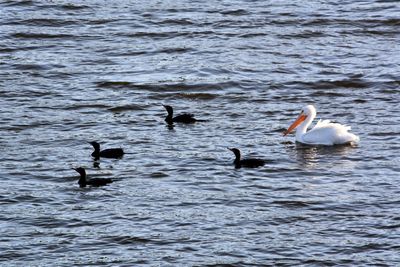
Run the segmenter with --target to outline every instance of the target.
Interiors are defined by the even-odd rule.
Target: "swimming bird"
[[[304,144],[315,145],[323,145],[328,146],[344,144],[351,144],[359,142],[360,138],[356,135],[352,133],[348,132],[351,128],[350,126],[346,126],[338,123],[332,123],[328,120],[319,120],[315,126],[311,130],[307,131],[307,129],[310,125],[314,119],[316,115],[316,108],[312,105],[308,105],[303,107],[300,114],[296,120],[290,126],[284,133],[284,137],[297,127],[298,127],[296,131],[296,141]]]
[[[91,155],[97,159],[101,157],[108,158],[122,158],[122,157],[124,154],[124,152],[122,148],[115,148],[107,149],[100,151],[100,144],[97,142],[94,141],[89,143],[94,147],[94,151]]]
[[[235,154],[235,161],[234,159],[235,168],[239,168],[243,167],[254,168],[262,166],[265,164],[265,161],[261,159],[253,158],[241,159],[241,153],[239,149],[235,148],[227,148],[230,150]]]
[[[113,182],[113,180],[109,178],[97,178],[89,179],[88,181],[85,169],[81,167],[77,168],[72,168],[79,173],[81,177],[80,178],[78,182],[78,183],[80,186],[81,187],[85,187],[88,185],[99,187],[97,186],[103,186]]]
[[[187,113],[182,114],[175,117],[173,117],[173,109],[171,106],[167,105],[163,105],[166,110],[168,114],[166,117],[165,121],[169,124],[173,124],[174,122],[181,123],[194,123],[200,120],[195,119],[193,114]]]

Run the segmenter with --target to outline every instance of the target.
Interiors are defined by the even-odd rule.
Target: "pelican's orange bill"
[[[290,126],[283,134],[285,136],[291,132],[292,131],[308,117],[302,113],[299,116],[293,124],[291,125]]]

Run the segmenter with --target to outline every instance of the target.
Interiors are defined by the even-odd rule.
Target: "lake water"
[[[2,0],[0,7],[0,266],[368,266],[400,266],[400,77],[400,2],[387,0],[345,1],[167,1],[108,1],[92,0],[56,1]],[[295,144],[293,134],[283,137],[282,133],[293,121],[306,103],[317,106],[317,118],[329,119],[352,126],[352,132],[360,136],[361,142],[355,147],[311,147]],[[206,122],[168,127],[164,121],[166,114],[162,104],[172,105],[177,113],[190,112]],[[267,159],[266,166],[255,169],[234,169],[233,156],[227,147],[239,147],[244,155]],[[127,153],[122,159],[101,159],[97,168],[91,156],[93,139],[101,142],[103,148],[123,147]],[[101,188],[78,188],[78,174],[70,168],[84,166],[90,177],[113,178],[115,183]]]

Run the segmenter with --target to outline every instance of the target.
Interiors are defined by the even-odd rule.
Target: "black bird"
[[[97,159],[101,157],[108,158],[122,158],[124,154],[124,152],[122,148],[115,148],[107,149],[100,151],[100,144],[97,142],[94,141],[89,143],[94,147],[94,151],[91,155]]]
[[[81,177],[80,178],[78,182],[79,186],[81,187],[85,187],[88,185],[99,187],[97,186],[103,186],[113,182],[113,180],[109,178],[97,178],[89,179],[88,181],[85,169],[81,167],[77,168],[72,168],[79,173]]]
[[[253,158],[241,159],[241,154],[239,149],[235,148],[227,148],[230,150],[234,153],[236,158],[234,159],[235,168],[239,168],[243,167],[254,168],[262,166],[265,164],[265,160]]]
[[[168,113],[165,120],[168,124],[173,124],[174,122],[183,123],[194,123],[200,120],[195,119],[193,114],[187,113],[182,114],[175,117],[173,117],[173,109],[171,106],[167,105],[163,105],[166,110]]]

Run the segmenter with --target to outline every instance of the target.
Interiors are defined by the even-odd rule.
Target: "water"
[[[61,1],[5,1],[0,4],[0,214],[0,266],[298,266],[357,265],[392,266],[399,265],[400,218],[399,143],[400,6],[398,1],[208,1]],[[311,103],[317,107],[317,118],[329,119],[352,126],[352,131],[360,136],[362,142],[356,147],[308,147],[294,144],[294,135],[283,137],[282,133],[293,121],[303,106]],[[177,113],[188,111],[209,122],[171,128],[164,123],[165,111],[161,104],[173,105]],[[105,147],[123,147],[127,153],[122,160],[102,159],[97,169],[90,155],[92,150],[88,142],[98,139]],[[239,147],[245,156],[256,156],[269,161],[264,168],[235,170],[232,164],[233,155],[226,147]],[[78,174],[70,168],[84,166],[91,177],[114,178],[115,182],[108,187],[80,189],[77,184]]]

